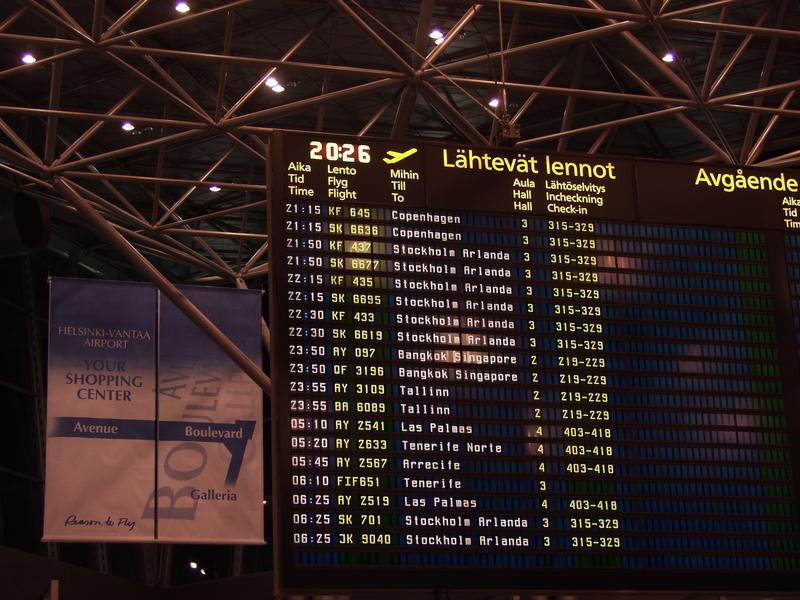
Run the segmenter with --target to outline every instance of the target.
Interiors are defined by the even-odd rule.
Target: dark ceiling
[[[183,15],[168,0],[8,0],[0,11],[0,171],[14,187],[26,186],[49,197],[63,215],[74,209],[62,190],[70,185],[177,279],[230,280],[238,275],[250,278],[265,274],[263,255],[244,268],[265,244],[262,205],[266,188],[264,161],[270,129],[283,128],[380,137],[454,140],[470,143],[729,164],[791,167],[800,163],[800,98],[796,97],[800,48],[800,4],[795,0],[575,0],[552,2],[501,0],[478,4],[462,1],[225,1],[195,0]],[[71,225],[60,220],[58,230],[70,240],[85,241]],[[279,94],[262,83],[272,76],[286,89]],[[439,46],[428,35],[434,27],[446,34]],[[38,58],[32,65],[19,62],[26,51]],[[136,127],[128,133],[119,128],[127,120]],[[670,64],[661,59],[668,50],[676,56]],[[208,191],[215,181],[222,190]]]
[[[482,146],[507,146],[721,164],[793,168],[800,164],[800,2],[796,0],[530,0],[392,2],[388,0],[188,0],[190,12],[176,13],[174,0],[4,0],[0,12],[0,184],[46,201],[54,210],[54,231],[47,260],[3,262],[3,279],[22,283],[0,296],[13,339],[28,339],[24,354],[11,347],[0,380],[23,389],[36,375],[26,358],[35,353],[36,323],[16,318],[14,310],[28,311],[45,297],[44,278],[52,272],[118,278],[141,277],[87,225],[87,210],[109,223],[173,280],[261,286],[268,270],[265,211],[270,130],[280,128],[384,138],[450,140]],[[151,582],[186,582],[185,561],[194,556],[214,563],[219,577],[264,571],[272,560],[268,549],[154,549],[61,549],[69,560]],[[25,516],[4,528],[6,541],[30,550],[38,544],[38,491],[22,502],[18,490],[41,484],[35,446],[21,443],[31,437],[22,432],[8,446],[24,447],[18,461],[0,469],[5,503]],[[14,417],[34,434],[36,411],[21,407]],[[285,88],[280,94],[263,83],[272,76]],[[437,27],[445,34],[437,46],[428,33]],[[31,65],[20,62],[26,52],[37,58]],[[661,60],[666,51],[675,53],[673,63]]]

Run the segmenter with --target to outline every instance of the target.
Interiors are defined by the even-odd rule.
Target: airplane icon
[[[394,164],[416,153],[418,148],[411,148],[405,152],[387,151],[388,156],[383,158],[383,161],[387,164]]]

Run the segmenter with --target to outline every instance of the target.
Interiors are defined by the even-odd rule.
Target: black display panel
[[[512,151],[276,134],[272,143],[272,194],[270,211],[272,376],[274,382],[276,547],[280,586],[287,590],[386,587],[436,588],[797,590],[800,586],[800,522],[798,518],[798,467],[800,296],[800,234],[792,234],[791,213],[796,175],[769,173],[771,183],[785,189],[736,190],[736,170]],[[751,185],[769,185],[756,170]]]

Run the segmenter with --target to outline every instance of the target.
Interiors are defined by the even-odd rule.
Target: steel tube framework
[[[105,0],[91,0],[89,11],[58,0],[18,0],[0,8],[0,43],[16,54],[36,53],[33,64],[8,64],[0,70],[0,172],[13,186],[43,195],[72,222],[78,219],[178,302],[266,390],[270,381],[176,295],[170,279],[246,286],[268,275],[266,213],[271,183],[266,168],[271,130],[282,128],[403,140],[425,137],[484,146],[503,145],[589,152],[640,153],[638,127],[652,132],[662,158],[787,168],[799,164],[800,108],[794,44],[800,37],[800,7],[794,2],[690,1],[630,1],[620,11],[606,8],[602,0],[562,3],[531,0],[503,0],[480,4],[423,0],[400,7],[349,0],[308,1],[294,12],[247,0],[227,0],[185,15],[161,13],[150,0],[132,0],[118,15]],[[281,94],[262,85],[267,77],[278,75],[285,89]],[[660,55],[669,48],[678,54],[677,64],[666,64]],[[434,25],[444,30],[437,45],[427,35]],[[486,104],[492,94],[502,99],[497,111]],[[134,124],[135,132],[119,134],[123,122]]]

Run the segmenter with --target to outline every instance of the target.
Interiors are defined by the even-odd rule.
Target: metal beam
[[[664,74],[673,77],[672,82],[676,80],[682,84],[682,89],[686,91],[690,97],[695,100],[697,107],[701,110],[718,139],[725,154],[725,162],[736,164],[736,156],[725,135],[718,123],[715,116],[705,103],[691,75],[682,60],[678,60],[676,64],[681,77],[675,76],[661,59],[650,51],[639,42],[642,47],[638,50],[652,62],[654,61]],[[653,24],[653,28],[665,49],[672,49],[674,46],[655,15],[647,4],[643,3],[643,9]],[[622,35],[630,42],[635,39],[632,34],[626,33]],[[593,4],[597,4],[596,0],[584,0]]]
[[[381,107],[367,122],[359,131],[356,135],[359,137],[365,136],[368,132],[383,115],[396,101],[400,94],[401,90],[398,90],[391,98],[384,103]]]
[[[40,168],[44,167],[39,157],[22,139],[3,119],[0,119],[0,129],[29,160],[36,164]]]
[[[227,76],[227,71],[228,67],[227,63],[220,63],[219,68],[217,95],[214,114],[214,121],[218,122],[222,115],[223,106]],[[228,55],[231,51],[231,45],[234,27],[234,11],[227,12],[225,31],[223,43],[223,54]]]
[[[333,103],[373,92],[397,84],[395,79],[382,79],[328,93],[296,101],[231,118],[226,121],[224,127],[231,128],[257,121],[266,121],[319,106],[324,103]]]
[[[800,40],[800,31],[794,30],[743,25],[719,22],[700,21],[688,19],[660,19],[657,21],[667,27],[672,27],[694,31],[702,30],[727,32],[732,33],[744,33],[756,36],[765,36],[776,39]]]
[[[77,184],[73,184],[76,189],[91,201],[109,214],[114,215],[119,222],[125,224],[137,227],[146,227],[147,223],[135,209],[130,205],[126,198],[124,203],[128,210],[133,209],[135,212],[127,212],[101,196]],[[122,197],[118,191],[109,184],[116,198]]]
[[[373,41],[384,53],[395,66],[408,77],[415,77],[415,71],[408,62],[395,51],[377,31],[373,28],[343,0],[328,0],[329,3],[347,17]]]
[[[434,46],[425,59],[421,67],[423,70],[435,63],[437,59],[452,42],[457,39],[464,28],[477,14],[482,8],[482,4],[473,4],[445,35],[440,44]]]
[[[406,137],[417,96],[417,76],[410,77],[402,93],[390,136],[394,141]],[[410,58],[410,63],[415,72],[419,68],[423,58],[423,53],[428,41],[434,4],[434,0],[422,0],[417,18],[417,27],[414,45]]]
[[[79,41],[85,43],[93,43],[93,41],[86,31],[71,19],[66,19],[57,13],[53,12],[35,0],[24,0],[24,5],[52,24],[70,34]],[[17,0],[18,2],[23,3],[23,0]]]
[[[154,57],[146,55],[144,58],[147,63],[166,83],[168,87],[167,89],[171,88],[177,96],[194,109],[196,115],[203,121],[207,123],[213,123],[213,119],[208,115],[206,111],[185,88],[174,79],[167,70],[162,67]],[[128,42],[133,46],[139,45],[134,41]]]
[[[72,178],[97,179],[111,181],[135,182],[150,183],[159,183],[163,185],[190,186],[203,184],[211,186],[214,185],[224,188],[243,190],[254,190],[263,192],[268,188],[264,185],[236,183],[223,181],[202,181],[194,179],[188,179],[146,176],[99,172],[95,173],[79,171],[66,170],[62,171],[63,175]]]
[[[188,199],[193,192],[197,189],[198,185],[192,185],[187,191],[182,194],[178,200],[156,221],[155,226],[163,225],[166,220]],[[235,147],[231,147],[216,160],[203,174],[198,181],[198,183],[204,183],[231,154]]]
[[[715,142],[683,112],[675,113],[675,118],[691,133],[702,143],[708,147],[714,154],[727,163],[732,163],[732,156],[728,153]],[[654,97],[661,97],[657,89],[629,66],[625,61],[621,60],[614,55],[610,55],[610,57],[620,69],[637,82],[637,84]]]
[[[708,94],[709,98],[714,96],[722,83],[746,49],[750,43],[754,39],[754,35],[749,34],[742,40],[710,87]],[[764,22],[772,10],[772,6],[768,6],[767,8],[757,21],[759,25]]]
[[[53,181],[54,186],[92,226],[93,231],[109,242],[167,297],[194,323],[266,393],[271,395],[271,380],[259,367],[198,308],[184,295],[133,246],[100,215],[70,184],[66,179],[56,176]]]
[[[91,35],[95,41],[99,41],[102,31],[105,7],[105,0],[94,0],[94,4]]]
[[[730,94],[723,96],[719,96],[709,100],[707,104],[711,106],[715,106],[763,96],[786,92],[800,88],[800,79],[796,79],[788,82]]]
[[[770,115],[774,115],[791,118],[800,118],[800,109],[789,109],[783,107],[785,98],[779,107],[769,107],[728,103],[715,106],[715,109],[726,111],[751,114]],[[790,90],[787,95],[795,93],[797,90]]]
[[[247,92],[244,93],[225,113],[221,120],[223,122],[228,119],[241,108],[244,103],[248,101],[257,90],[261,89],[267,78],[271,76],[276,72],[278,65],[274,65],[269,68],[266,73],[257,79]],[[327,19],[330,13],[326,13],[323,17],[293,44],[281,57],[281,62],[286,61],[300,49],[316,31],[319,26]]]
[[[767,139],[778,122],[780,115],[777,114],[772,116],[762,131],[745,160],[743,164],[750,165],[757,161],[765,145]],[[785,110],[788,105],[791,101],[797,91],[792,89],[784,98],[779,107],[780,110]],[[800,119],[800,110],[795,112]]]
[[[119,109],[112,109],[105,113],[100,113],[61,109],[48,109],[24,106],[6,105],[0,105],[0,114],[21,114],[45,118],[52,117],[63,119],[88,120],[102,122],[120,122],[129,121],[139,124],[153,125],[162,127],[187,128],[213,130],[215,128],[210,124],[201,122],[176,119],[167,119],[147,116],[128,114],[117,114]],[[144,83],[135,89],[140,90]]]
[[[60,102],[60,97],[63,67],[63,61],[60,60],[53,63],[51,71],[49,98],[49,109],[54,110],[58,109]],[[51,164],[54,158],[56,139],[56,131],[59,119],[55,116],[48,116],[46,124],[46,129],[43,162],[46,164]]]
[[[571,95],[567,97],[561,125],[561,132],[571,130],[577,96]],[[586,45],[582,44],[578,49],[578,53],[570,84],[571,88],[576,88],[580,83],[585,56],[586,50]],[[567,150],[568,136],[565,136],[558,139],[557,151],[562,152]]]
[[[63,59],[81,54],[86,51],[82,48],[68,50],[44,57],[31,64],[23,64],[0,71],[0,79],[19,74],[25,72],[40,69],[44,65],[58,61]],[[7,35],[0,33],[0,38]]]
[[[334,41],[336,38],[336,21],[333,20],[330,30],[326,63],[331,64],[334,53]],[[317,108],[317,114],[315,130],[321,132],[324,130],[324,124],[327,111],[327,106],[324,104]],[[319,93],[324,94],[330,92],[331,81],[331,77],[330,73],[324,73],[323,78]]]
[[[87,141],[91,139],[94,135],[107,121],[103,119],[98,119],[80,136],[62,152],[62,153],[52,164],[56,166],[62,163],[81,148]],[[119,111],[139,93],[144,85],[140,84],[124,96],[105,113],[104,117],[112,117]],[[2,113],[2,107],[0,107],[0,113]]]
[[[666,79],[672,83],[680,92],[691,98],[693,95],[689,85],[684,80],[679,77],[657,56],[644,44],[629,31],[622,31],[621,36],[633,49],[650,63],[652,67]],[[603,10],[603,6],[595,0],[582,0],[591,7],[599,10]],[[616,24],[616,21],[610,19],[605,20],[610,24]]]
[[[560,139],[571,136],[594,131],[601,130],[611,127],[616,127],[627,124],[647,120],[688,110],[688,107],[672,107],[654,111],[606,121],[592,125],[586,126],[528,139],[518,141],[515,146],[525,146],[537,144]]]
[[[84,33],[88,33],[76,19],[61,5],[60,0],[46,0],[46,1],[54,11],[66,21],[72,25],[75,29]]]
[[[23,6],[3,20],[0,24],[0,32],[3,32],[16,22],[19,18],[27,12],[27,8]]]
[[[710,2],[699,4],[668,12],[666,10],[667,2],[662,6],[658,16],[660,20],[673,20],[676,18],[698,13],[712,10],[735,4],[741,4],[743,0],[715,0]]]
[[[762,87],[768,84],[771,77],[777,52],[779,39],[776,37],[771,37],[759,79],[758,87]],[[755,130],[758,123],[758,115],[751,113],[747,126],[744,138],[742,143],[740,159],[744,162],[749,154],[753,140],[755,136]],[[776,23],[782,23],[788,3],[787,0],[781,0],[776,19]],[[762,106],[764,98],[762,96],[754,99],[753,106]]]
[[[404,138],[407,134],[417,97],[417,85],[410,83],[403,88],[390,135],[391,140],[398,140]]]
[[[180,17],[138,30],[115,36],[113,35],[118,28],[113,31],[110,27],[101,37],[102,40],[101,45],[107,46],[140,37],[147,36],[170,29],[222,12],[228,11],[240,6],[253,2],[255,0],[237,0],[226,4],[193,14]],[[138,5],[148,0],[139,0]]]
[[[612,92],[601,90],[578,89],[544,85],[528,84],[509,82],[505,86],[510,90],[525,91],[564,96],[572,95],[599,100],[632,102],[646,104],[688,106],[696,109],[697,103],[691,99],[662,96],[657,98],[645,95],[628,93]],[[433,77],[430,82],[444,84],[456,84],[466,87],[488,88],[496,89],[497,85],[496,81],[465,77]]]
[[[707,62],[706,71],[700,95],[703,101],[707,100],[710,94],[711,86],[716,67],[722,48],[722,44],[724,37],[724,32],[716,32],[710,52],[709,58]],[[727,15],[728,10],[728,6],[725,6],[720,13],[720,21],[724,21]]]
[[[147,236],[139,231],[130,229],[116,223],[109,222],[110,226],[123,234],[127,238],[136,242],[142,251],[173,262],[191,265],[203,271],[214,272],[222,281],[230,281],[230,274],[208,259],[185,247],[185,251],[153,238]],[[55,209],[79,216],[77,208],[59,201],[47,195],[41,195],[40,197]],[[73,182],[72,186],[78,191],[92,198],[89,191]],[[171,243],[176,242],[168,236],[159,236]]]
[[[157,147],[164,144],[171,143],[191,138],[203,133],[205,131],[194,129],[165,136],[140,143],[90,156],[85,158],[54,166],[49,169],[50,173],[55,173],[70,170],[87,165],[95,165],[108,160],[137,153]]]
[[[218,54],[195,51],[178,50],[156,47],[116,44],[101,47],[120,56],[125,54],[158,56],[194,62],[198,62],[244,66],[259,66],[263,67],[280,66],[287,69],[294,69],[353,76],[358,77],[388,78],[403,79],[406,75],[397,71],[340,65],[286,61],[258,57]],[[0,33],[0,40],[12,42],[25,42],[41,45],[47,45],[72,48],[74,53],[86,52],[87,46],[76,40],[17,34]],[[21,65],[13,69],[34,68],[47,58],[30,65]]]
[[[534,12],[543,12],[552,14],[556,14],[605,19],[609,18],[642,22],[646,22],[647,18],[643,15],[635,12],[628,12],[612,10],[587,8],[541,2],[532,2],[529,0],[496,0],[498,4],[506,5]]]
[[[615,131],[615,127],[609,127],[604,129],[594,142],[587,152],[587,154],[592,155],[596,154],[611,135]]]
[[[800,150],[796,150],[779,156],[774,157],[756,164],[758,166],[788,166],[800,163]]]
[[[111,37],[121,29],[146,6],[150,3],[150,0],[138,0],[127,10],[121,16],[109,26],[101,36],[101,39],[105,39]]]
[[[457,131],[467,140],[475,145],[485,147],[490,145],[488,141],[469,121],[465,116],[454,107],[450,103],[447,99],[442,97],[440,93],[433,86],[430,82],[424,80],[420,82],[420,89],[422,93],[435,109],[437,109],[447,123]]]
[[[646,25],[640,22],[632,21],[624,21],[618,23],[606,25],[560,36],[490,53],[484,53],[474,57],[455,61],[440,66],[435,69],[430,68],[425,71],[424,75],[429,78],[433,77],[439,72],[451,72],[468,68],[498,59],[502,56],[516,56],[539,51],[557,48],[603,37],[614,35],[619,33],[642,28]]]
[[[532,105],[540,95],[541,91],[533,91],[511,118],[509,123],[516,124],[519,120]],[[547,87],[551,81],[566,62],[568,54],[564,53],[561,57],[550,69],[542,79],[539,84],[540,87]]]
[[[23,165],[37,173],[44,173],[44,166],[38,159],[34,160],[23,154],[9,147],[4,144],[0,143],[0,156],[4,156],[13,163],[19,166]],[[2,119],[0,119],[0,123],[2,123]]]
[[[238,205],[188,218],[183,218],[178,221],[154,227],[157,230],[186,225],[202,221],[210,221],[217,218],[242,211],[268,205],[266,200],[250,202],[242,205]]]
[[[156,91],[160,93],[187,112],[197,118],[202,122],[212,125],[213,121],[202,109],[198,109],[193,99],[187,100],[178,96],[174,93],[141,71],[111,52],[105,52],[104,55],[122,69]]]
[[[259,259],[269,250],[269,241],[263,243],[259,249],[255,252],[240,271],[239,274],[241,277],[245,277],[251,270],[256,268],[256,264]]]

